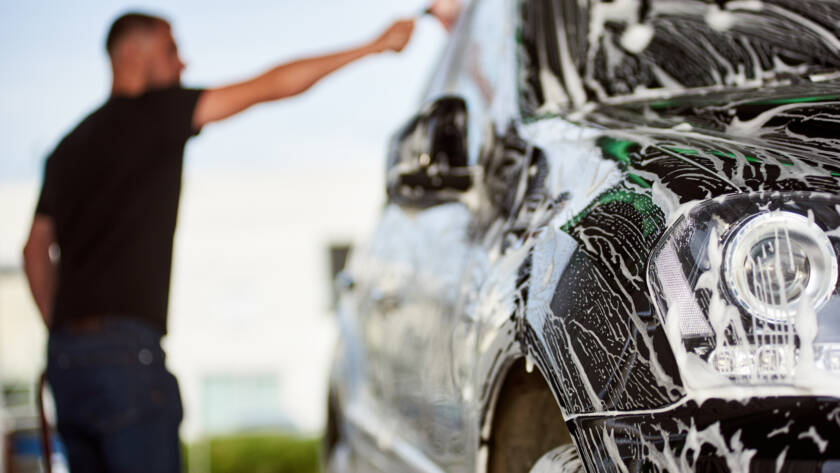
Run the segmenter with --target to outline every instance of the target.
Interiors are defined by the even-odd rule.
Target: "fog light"
[[[754,315],[768,322],[782,323],[791,321],[797,310],[798,302],[805,292],[814,303],[815,309],[825,303],[833,291],[837,280],[837,256],[827,236],[815,223],[803,216],[792,212],[778,211],[763,213],[749,219],[740,225],[725,245],[725,283],[739,304]]]
[[[758,351],[755,358],[756,372],[760,375],[778,375],[787,373],[786,358],[784,351],[781,347],[767,346],[763,346]]]
[[[731,346],[729,347],[721,347],[715,350],[711,355],[712,365],[718,372],[724,375],[741,377],[750,375],[752,371],[753,357],[748,347],[737,347]]]
[[[715,353],[713,357],[713,365],[718,372],[725,375],[734,374],[736,365],[735,355],[729,351],[721,351]]]

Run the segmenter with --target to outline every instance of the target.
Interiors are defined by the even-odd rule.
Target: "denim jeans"
[[[51,331],[49,338],[47,376],[56,403],[58,431],[66,447],[71,473],[112,472],[148,472],[175,473],[181,471],[178,430],[182,417],[181,399],[176,379],[164,366],[165,355],[160,345],[161,334],[139,321],[110,316],[95,329],[76,332],[68,329]]]

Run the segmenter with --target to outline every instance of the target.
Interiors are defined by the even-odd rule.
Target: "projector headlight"
[[[840,295],[838,291],[838,249],[840,242],[840,196],[800,192],[784,193],[731,195],[699,203],[677,219],[651,254],[648,275],[649,288],[687,387],[724,387],[728,385],[775,385],[838,393],[840,389]]]
[[[792,322],[804,294],[817,309],[822,307],[831,295],[837,282],[837,256],[828,237],[816,224],[802,215],[788,211],[776,211],[758,214],[746,219],[733,232],[726,244],[724,253],[726,285],[735,300],[747,311],[765,321],[781,323]]]

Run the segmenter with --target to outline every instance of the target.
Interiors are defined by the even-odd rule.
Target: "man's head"
[[[106,40],[106,48],[112,64],[116,89],[120,88],[116,83],[129,84],[133,92],[178,85],[180,82],[180,74],[184,67],[171,32],[170,24],[162,18],[138,13],[127,13],[115,20],[111,27]]]

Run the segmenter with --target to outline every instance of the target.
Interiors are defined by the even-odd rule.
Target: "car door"
[[[356,279],[360,282],[362,338],[365,346],[367,388],[372,408],[393,452],[414,469],[473,472],[478,433],[476,415],[470,408],[470,380],[475,344],[476,321],[467,308],[481,283],[481,261],[487,260],[478,211],[472,184],[485,133],[495,130],[491,124],[511,115],[513,96],[500,90],[505,65],[513,71],[512,61],[503,61],[513,44],[512,0],[483,0],[472,3],[458,27],[458,31],[418,115],[395,136],[390,150],[387,180],[389,200],[369,245],[356,258]]]

